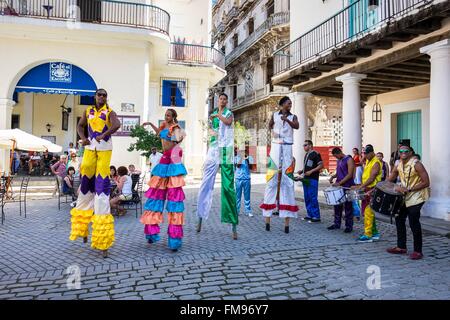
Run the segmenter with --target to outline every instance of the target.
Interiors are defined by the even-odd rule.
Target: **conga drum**
[[[397,216],[403,203],[403,195],[395,190],[396,184],[388,181],[382,181],[377,184],[372,195],[370,206],[375,212],[386,215]]]

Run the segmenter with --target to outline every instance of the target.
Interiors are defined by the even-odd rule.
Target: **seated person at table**
[[[128,168],[130,177],[132,175],[140,175],[141,173],[141,172],[138,168],[137,170],[133,164],[130,164]]]
[[[37,152],[33,152],[33,153],[30,158],[29,163],[29,174],[31,175],[34,169],[35,168],[40,166],[40,164],[41,158]]]
[[[74,180],[75,170],[73,167],[69,167],[66,175],[63,180],[62,190],[64,195],[71,195],[72,197],[72,201],[75,201],[76,199],[76,193],[74,189]]]
[[[119,176],[117,173],[117,170],[115,166],[110,166],[110,174],[111,184],[114,185],[114,184],[116,185],[118,184]]]
[[[120,166],[117,170],[119,177],[116,190],[117,190],[116,196],[113,197],[110,201],[111,211],[113,209],[117,209],[117,215],[121,215],[125,214],[126,210],[124,209],[119,209],[118,206],[121,201],[128,201],[132,199],[132,180],[130,176],[128,176],[128,171],[126,167]]]

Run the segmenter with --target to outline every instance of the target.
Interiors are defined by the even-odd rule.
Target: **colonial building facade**
[[[342,116],[343,146],[345,153],[351,153],[352,148],[372,143],[377,151],[383,151],[386,158],[396,149],[399,139],[409,139],[411,145],[421,157],[431,177],[431,197],[422,210],[424,215],[450,220],[450,192],[448,176],[442,173],[448,171],[447,161],[450,157],[450,151],[442,146],[443,138],[450,136],[450,89],[450,0],[417,0],[411,1],[369,0],[350,0],[346,1],[291,1],[291,14],[290,43],[274,52],[274,75],[271,83],[292,90],[297,114],[306,115],[306,103],[310,96],[327,96],[342,100]],[[294,150],[300,150],[300,141],[309,133],[301,125]],[[300,122],[306,122],[306,117]]]
[[[134,164],[145,170],[145,159],[137,152],[127,152],[128,147],[135,141],[129,136],[131,128],[145,121],[151,121],[157,125],[163,120],[167,107],[177,109],[179,123],[188,130],[188,135],[182,146],[185,152],[185,164],[190,174],[200,174],[207,145],[202,142],[204,133],[198,123],[207,118],[208,89],[224,77],[224,55],[210,46],[212,5],[210,0],[185,0],[81,1],[54,0],[50,2],[38,0],[0,1],[0,68],[2,75],[0,81],[0,130],[16,127],[38,136],[51,140],[67,149],[69,142],[77,141],[76,124],[86,106],[93,103],[93,96],[96,88],[105,88],[109,94],[109,103],[119,116],[123,126],[113,138],[114,147],[112,162],[116,166]],[[0,168],[7,169],[9,152],[0,151]]]

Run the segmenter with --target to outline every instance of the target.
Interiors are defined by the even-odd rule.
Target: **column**
[[[24,106],[23,112],[21,116],[20,122],[20,128],[28,133],[33,134],[33,104],[34,94],[32,93],[23,93],[24,101],[23,107]]]
[[[0,129],[10,129],[11,127],[12,109],[15,104],[13,100],[5,98],[0,98]],[[10,150],[0,150],[0,171],[8,172],[10,165]]]
[[[308,121],[306,107],[307,98],[313,95],[311,93],[303,92],[294,92],[292,95],[293,100],[293,104],[292,113],[296,115],[298,119],[299,123],[299,130],[294,130],[294,134],[293,155],[296,160],[296,171],[303,169],[303,161],[305,153],[303,147],[305,139],[308,139]]]
[[[430,176],[431,186],[431,197],[426,203],[422,209],[422,215],[445,220],[450,221],[450,184],[448,174],[442,174],[448,171],[448,167],[450,156],[450,150],[444,140],[450,136],[450,92],[449,88],[450,78],[450,39],[446,39],[420,49],[420,52],[429,55],[431,64],[430,97],[430,167],[426,168]]]
[[[336,78],[336,80],[343,83],[343,152],[346,154],[352,154],[352,149],[356,147],[361,150],[362,137],[361,136],[361,104],[359,83],[363,79],[367,77],[365,74],[348,73]]]

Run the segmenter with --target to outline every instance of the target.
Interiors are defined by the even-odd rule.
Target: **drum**
[[[335,206],[344,203],[346,200],[345,193],[343,188],[339,186],[340,187],[329,187],[323,190],[326,202],[329,205]]]
[[[346,197],[348,202],[355,201],[364,200],[365,196],[364,190],[361,190],[351,189],[346,191]]]
[[[370,206],[374,211],[382,214],[387,215],[394,216],[398,214],[403,203],[403,195],[395,190],[396,184],[388,181],[382,181],[377,184],[372,195]]]

